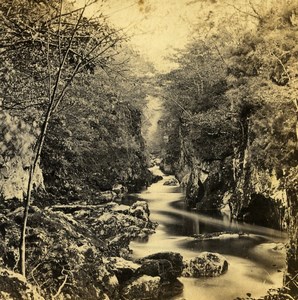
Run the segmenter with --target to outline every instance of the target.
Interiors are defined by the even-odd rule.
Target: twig
[[[34,273],[35,269],[36,271],[37,269],[42,263],[37,264],[31,271],[30,274],[32,277],[36,285],[40,288],[41,288],[39,284],[35,278]]]
[[[241,13],[252,17],[258,19],[260,22],[262,18],[258,15],[255,15],[248,12],[246,12],[242,10],[238,7],[232,4],[225,2],[224,2],[225,4],[232,7]]]
[[[276,58],[282,67],[284,71],[284,72],[288,78],[289,80],[290,82],[291,80],[291,78],[287,70],[286,69],[285,65],[283,63],[279,57],[272,52],[269,53]]]
[[[62,290],[66,283],[68,278],[68,274],[65,274],[65,275],[64,279],[62,283],[59,287],[56,293],[53,297],[53,299],[57,298],[61,293]],[[64,270],[65,270],[63,266],[63,268],[61,272],[63,275]]]
[[[250,6],[254,13],[258,16],[261,21],[262,17],[257,11],[252,3],[252,1],[250,0],[249,1]]]
[[[171,98],[167,98],[163,96],[161,97],[166,100],[170,99],[170,101],[171,101],[178,105],[191,119],[193,117],[180,103]]]
[[[61,65],[61,22],[62,6],[62,0],[60,0],[59,15],[58,33],[58,41],[59,57],[59,62]]]

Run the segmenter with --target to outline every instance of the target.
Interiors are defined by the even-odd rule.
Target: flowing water
[[[138,258],[161,251],[170,251],[179,252],[186,259],[192,258],[204,251],[216,252],[225,256],[229,263],[229,269],[226,274],[213,278],[182,278],[178,279],[184,284],[184,293],[172,299],[229,300],[238,297],[247,297],[247,293],[251,293],[253,297],[264,296],[269,288],[282,286],[283,273],[285,266],[285,251],[282,243],[286,241],[286,236],[279,231],[267,228],[231,221],[228,216],[215,216],[201,214],[195,211],[187,211],[184,207],[184,195],[180,187],[164,186],[164,182],[174,177],[164,176],[156,166],[151,169],[155,175],[162,175],[163,179],[139,194],[134,194],[133,198],[147,201],[151,212],[150,219],[159,223],[155,233],[145,241],[135,241],[131,243],[134,258]],[[200,241],[193,238],[192,235],[205,233],[220,232],[224,231],[233,232],[235,234],[227,234],[218,239]],[[245,233],[238,235],[239,231]]]

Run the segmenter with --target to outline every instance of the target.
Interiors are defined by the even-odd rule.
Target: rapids
[[[166,186],[162,184],[173,176],[165,176],[156,165],[150,170],[156,175],[163,175],[163,180],[151,185],[148,189],[138,194],[131,195],[130,201],[143,200],[148,202],[151,214],[151,220],[160,223],[155,232],[148,240],[132,242],[133,258],[138,258],[161,251],[171,251],[178,252],[185,258],[191,258],[204,251],[216,252],[225,256],[229,263],[229,269],[227,273],[219,277],[194,279],[190,278],[179,278],[184,285],[184,293],[178,296],[172,299],[201,300],[227,300],[239,297],[247,297],[248,293],[255,297],[265,296],[268,289],[282,286],[284,269],[286,265],[284,243],[286,239],[286,235],[279,231],[259,226],[252,225],[230,220],[229,215],[217,216],[210,214],[202,214],[195,211],[187,211],[184,206],[184,197],[183,190],[178,186]],[[214,239],[200,241],[193,238],[194,234],[212,233],[213,232],[230,232]]]

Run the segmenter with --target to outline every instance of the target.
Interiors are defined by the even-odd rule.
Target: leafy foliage
[[[73,97],[80,98],[63,114],[56,118],[50,127],[44,153],[42,157],[42,162],[45,172],[46,183],[52,187],[52,191],[58,188],[57,193],[68,186],[71,191],[78,193],[77,186],[83,189],[83,197],[87,197],[101,190],[111,189],[115,183],[121,183],[127,185],[132,189],[135,184],[139,187],[138,180],[144,185],[146,180],[146,157],[144,151],[144,143],[142,139],[140,130],[141,120],[140,112],[129,102],[120,99],[113,93],[103,91],[111,87],[102,87],[100,94],[96,78],[86,91],[86,86],[78,86],[74,92]]]
[[[165,104],[168,109],[164,130],[169,139],[166,143],[165,160],[174,164],[178,173],[185,168],[185,162],[192,173],[197,168],[204,168],[210,176],[204,187],[205,193],[212,193],[205,197],[206,204],[211,201],[219,202],[212,196],[215,192],[218,198],[230,189],[245,190],[243,195],[238,195],[235,200],[240,207],[249,203],[251,199],[253,171],[268,175],[268,180],[272,174],[276,174],[281,187],[289,191],[297,190],[296,181],[290,176],[297,165],[297,67],[297,48],[294,42],[297,38],[297,5],[294,0],[287,3],[276,3],[276,9],[270,10],[264,5],[254,5],[251,1],[249,10],[242,10],[241,6],[231,5],[235,9],[234,13],[241,22],[219,34],[222,22],[227,22],[226,16],[210,16],[209,21],[214,24],[201,24],[201,34],[193,38],[185,52],[175,58],[180,67],[162,78],[162,84],[170,88],[164,87]],[[216,161],[220,161],[219,178],[215,180],[211,175],[212,166],[218,168]],[[245,14],[251,18],[251,24],[245,19],[239,17]],[[180,150],[173,156],[171,151],[173,147]],[[207,161],[210,168],[202,167]],[[258,19],[258,26],[251,25]],[[247,31],[241,26],[247,24]],[[215,44],[215,37],[219,38]]]
[[[141,90],[141,76],[137,76],[126,69],[139,63],[145,70],[153,71],[130,49],[126,47],[120,49],[120,44],[124,39],[119,32],[109,26],[105,17],[99,13],[93,17],[85,18],[86,6],[93,5],[93,1],[87,1],[85,6],[78,8],[65,1],[56,0],[49,3],[41,1],[14,1],[14,5],[8,0],[0,5],[1,17],[0,50],[4,59],[0,70],[2,98],[1,107],[15,115],[22,115],[22,118],[44,128],[41,124],[47,109],[50,117],[56,110],[56,115],[50,123],[49,134],[46,140],[46,148],[42,156],[46,182],[55,189],[69,190],[69,186],[76,190],[78,185],[88,184],[96,189],[110,189],[115,182],[124,182],[133,187],[140,178],[138,185],[144,185],[146,181],[144,146],[140,133],[140,114],[137,107],[141,108],[145,94]],[[136,56],[135,62],[125,63],[128,54]]]
[[[102,93],[109,104],[98,105],[91,101],[90,105],[88,96],[95,96],[94,92],[88,95],[82,95],[83,91],[72,86],[80,84],[79,80],[83,82],[85,90],[98,67],[108,73],[111,68],[118,74],[121,70],[122,62],[113,63],[118,55],[118,45],[123,39],[116,30],[109,26],[106,19],[101,15],[85,18],[86,9],[95,2],[87,0],[82,8],[75,8],[72,3],[61,0],[50,1],[7,1],[0,4],[0,52],[5,61],[1,67],[0,76],[2,80],[1,108],[12,110],[17,116],[20,112],[26,120],[35,121],[41,129],[35,145],[33,158],[29,163],[28,182],[24,199],[24,211],[19,248],[20,254],[19,264],[21,273],[26,276],[26,231],[31,201],[31,192],[33,188],[33,181],[41,156],[47,173],[46,179],[64,187],[60,194],[71,187],[84,183],[97,189],[111,188],[114,182],[126,182],[134,187],[136,179],[145,182],[144,170],[145,158],[141,151],[144,147],[139,128],[140,119],[138,110],[128,104],[120,105],[117,113],[113,98]],[[55,156],[52,165],[47,155]],[[65,112],[67,106],[76,109],[71,111]],[[44,153],[45,141],[48,147],[48,152]],[[65,122],[69,123],[70,129],[64,127]],[[64,109],[64,114],[57,112],[60,108]],[[130,123],[125,124],[123,119],[129,119]],[[82,125],[82,131],[78,130],[78,125]],[[73,140],[68,138],[75,132]],[[9,135],[5,133],[5,139],[10,139]],[[49,127],[52,131],[48,137]],[[110,174],[106,178],[104,173]],[[55,122],[51,123],[55,116]],[[58,148],[61,152],[57,153]]]
[[[298,292],[294,280],[297,273],[297,228],[297,164],[298,158],[297,139],[297,98],[298,58],[297,54],[298,24],[297,19],[298,7],[296,1],[279,2],[275,1],[268,7],[262,3],[255,5],[250,1],[250,10],[244,10],[241,6],[233,5],[235,15],[247,14],[257,25],[247,27],[246,31],[235,25],[227,35],[220,35],[221,28],[216,17],[210,32],[201,35],[189,44],[188,50],[175,60],[179,63],[179,68],[166,76],[163,81],[169,84],[169,88],[165,88],[165,102],[169,110],[165,130],[166,134],[175,139],[167,141],[165,159],[171,158],[178,174],[185,169],[184,162],[191,172],[188,190],[199,189],[200,199],[207,208],[217,206],[219,209],[225,194],[231,193],[230,206],[235,215],[253,218],[253,209],[257,209],[258,205],[264,205],[264,211],[268,213],[266,217],[262,215],[259,221],[268,217],[267,225],[275,223],[280,213],[284,212],[284,218],[287,222],[290,239],[290,246],[288,252],[290,286],[292,295]],[[273,190],[274,179],[278,184],[279,191],[286,195],[287,201],[282,198],[276,199]],[[174,145],[179,151],[173,158],[170,145]],[[218,31],[218,48],[213,42]],[[254,205],[251,216],[245,210]],[[273,207],[270,215],[269,206]],[[200,179],[205,180],[203,185]]]

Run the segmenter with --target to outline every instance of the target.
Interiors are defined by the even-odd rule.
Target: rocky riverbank
[[[0,278],[0,299],[95,299],[163,299],[180,294],[183,290],[183,284],[177,279],[182,276],[190,277],[217,276],[227,271],[228,263],[222,256],[212,253],[204,253],[186,262],[180,254],[171,252],[157,253],[132,262],[131,258],[130,241],[136,238],[144,239],[154,232],[157,224],[151,221],[148,205],[145,201],[137,201],[130,206],[112,201],[104,204],[93,205],[82,202],[78,202],[71,205],[57,205],[41,209],[36,206],[31,207],[28,225],[27,246],[27,280],[22,276],[16,273],[18,262],[19,227],[22,217],[22,209],[15,207],[12,202],[1,206],[0,221],[1,236],[2,242],[0,246],[1,261]]]
[[[130,254],[129,243],[133,238],[139,237],[143,238],[153,233],[157,224],[150,222],[148,206],[145,202],[139,201],[130,206],[126,206],[113,202],[96,205],[87,205],[83,203],[77,203],[70,205],[58,205],[41,209],[36,206],[31,206],[28,224],[27,245],[27,276],[28,282],[35,286],[39,294],[46,299],[105,299],[109,298],[116,299],[113,295],[117,293],[114,284],[115,275],[114,271],[115,265],[110,258],[115,257],[128,258]],[[11,272],[7,269],[16,271],[18,263],[18,248],[20,230],[19,226],[22,219],[22,209],[16,208],[10,202],[10,206],[2,205],[0,219],[1,237],[2,241],[0,245],[1,266],[2,270],[0,283],[1,299],[24,299],[20,295],[27,292],[28,285],[19,282],[24,281],[18,275],[8,276]],[[39,299],[32,294],[28,299]]]

